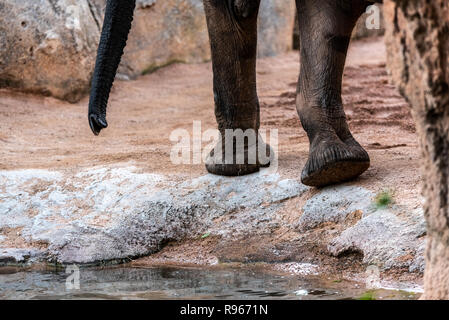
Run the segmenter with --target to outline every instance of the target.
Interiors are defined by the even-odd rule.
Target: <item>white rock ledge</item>
[[[289,230],[292,240],[301,243],[307,243],[314,239],[332,255],[338,256],[350,252],[362,253],[364,263],[385,269],[394,268],[407,268],[412,272],[423,272],[426,225],[421,208],[412,208],[396,205],[383,209],[375,208],[372,203],[376,193],[351,183],[325,188],[313,193],[296,179],[287,179],[266,170],[249,176],[229,178],[210,175],[205,175],[194,179],[145,173],[135,167],[125,164],[112,167],[97,167],[74,173],[39,170],[0,171],[0,264],[23,264],[41,261],[63,263],[93,264],[108,261],[120,261],[156,253],[165,242],[199,238],[206,232],[220,238],[223,245],[239,239],[266,237],[282,226]],[[290,199],[296,203],[297,212],[287,212],[292,217],[298,216],[295,224],[286,225],[284,203]]]
[[[117,260],[147,255],[156,252],[164,242],[202,234],[210,227],[215,218],[238,210],[250,215],[258,215],[261,210],[271,215],[282,201],[301,195],[308,189],[295,180],[283,179],[277,174],[260,173],[244,177],[230,178],[208,175],[179,183],[161,175],[142,173],[135,167],[115,168],[99,167],[79,172],[74,175],[42,170],[0,171],[0,240],[0,263],[23,263],[41,260],[63,263],[95,263],[103,261]]]

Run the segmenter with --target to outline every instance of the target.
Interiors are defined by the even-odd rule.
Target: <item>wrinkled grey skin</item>
[[[301,67],[297,90],[297,108],[302,124],[308,135],[310,142],[310,155],[301,177],[304,184],[318,187],[352,179],[363,173],[371,164],[367,153],[352,136],[347,124],[341,97],[342,76],[351,34],[357,20],[369,4],[380,1],[346,0],[296,0],[300,27]],[[229,141],[219,142],[221,148],[212,150],[206,164],[207,171],[218,175],[235,176],[253,173],[266,164],[258,161],[249,161],[251,152],[259,153],[264,152],[272,158],[272,149],[264,143],[258,134],[260,123],[260,110],[256,87],[257,17],[261,0],[204,0],[211,47],[214,78],[215,113],[219,131],[225,136],[225,129],[253,129],[256,148],[246,140],[244,149],[237,149],[231,144],[234,154],[243,152],[244,164],[225,162],[224,154]],[[108,0],[105,18],[92,85],[91,99],[89,105],[89,123],[94,134],[99,134],[100,130],[107,127],[106,116],[106,107],[110,91],[131,25],[136,0]]]

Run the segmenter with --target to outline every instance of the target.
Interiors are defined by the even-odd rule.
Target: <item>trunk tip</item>
[[[96,136],[99,135],[100,131],[103,129],[108,127],[108,125],[106,119],[102,119],[101,117],[96,114],[93,113],[89,115],[89,121],[90,127],[92,131]]]

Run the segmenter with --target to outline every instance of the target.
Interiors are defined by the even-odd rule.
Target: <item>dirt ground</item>
[[[28,168],[56,169],[64,171],[73,171],[102,164],[131,163],[147,172],[172,174],[182,180],[207,173],[203,165],[175,165],[170,162],[170,151],[173,145],[168,138],[174,129],[185,129],[191,132],[193,121],[201,121],[203,130],[216,127],[213,109],[212,78],[211,63],[193,65],[174,64],[133,81],[117,81],[114,86],[108,114],[109,127],[96,138],[90,131],[87,119],[88,97],[76,104],[69,104],[52,98],[23,94],[8,90],[0,90],[0,170]],[[369,152],[371,159],[371,168],[357,180],[357,184],[373,190],[394,189],[395,201],[416,207],[421,206],[418,140],[408,105],[391,83],[386,69],[385,49],[382,38],[371,38],[352,42],[343,84],[343,98],[350,127],[355,137]],[[308,154],[308,140],[298,118],[295,107],[295,91],[299,68],[299,60],[297,51],[276,57],[263,59],[258,62],[258,89],[261,105],[261,128],[279,130],[279,174],[299,178]],[[213,250],[215,240],[211,239],[201,245],[190,242],[180,246],[168,246],[158,254],[140,261],[141,265],[164,261],[192,262],[189,257],[196,256],[195,262],[210,263],[213,258],[206,253]],[[295,220],[291,206],[298,207],[298,203],[293,202],[286,205],[284,222]],[[290,236],[281,227],[276,233],[276,241]],[[221,248],[214,248],[216,256]]]

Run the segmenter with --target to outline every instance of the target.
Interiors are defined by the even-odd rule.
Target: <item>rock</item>
[[[98,26],[91,13],[90,4],[87,0],[59,0],[55,1],[33,0],[3,0],[0,4],[0,87],[12,87],[28,92],[34,92],[52,96],[73,102],[77,101],[87,93],[92,71],[99,38]]]
[[[396,29],[400,27],[395,25],[396,9],[395,4],[391,1],[386,1],[384,5],[384,13],[386,24],[385,40],[387,51],[387,67],[392,77],[392,81],[398,86],[401,82],[402,75],[406,76],[406,67],[402,58],[403,55],[397,54],[397,50],[401,50],[402,46],[398,39],[396,39],[396,34],[402,32]]]
[[[331,222],[334,223],[341,223],[345,221],[350,214],[363,214],[368,213],[374,210],[373,203],[374,194],[363,188],[355,186],[338,186],[336,187],[329,187],[324,189],[319,193],[309,199],[303,207],[303,213],[300,218],[298,224],[298,229],[302,232],[316,228],[323,224]]]
[[[424,209],[429,228],[426,256],[425,289],[424,299],[449,299],[449,230],[447,222],[448,218],[448,193],[447,156],[449,152],[449,118],[448,114],[449,96],[449,42],[448,38],[449,24],[449,3],[445,0],[423,1],[387,0],[384,5],[387,24],[386,40],[388,56],[388,66],[392,74],[393,81],[412,106],[420,139],[423,162],[424,194],[427,200]]]
[[[408,5],[403,1],[395,1],[387,0],[384,6],[384,11],[387,27],[385,40],[387,45],[387,65],[392,75],[393,81],[409,101],[413,103],[413,107],[420,112],[425,112],[425,107],[433,100],[445,108],[447,101],[447,91],[445,87],[449,81],[448,76],[449,67],[447,55],[449,44],[445,37],[448,28],[449,18],[446,13],[448,9],[445,1],[438,0],[434,5],[428,7],[420,2],[416,4]],[[418,17],[423,17],[422,21],[415,20]]]
[[[366,12],[360,17],[357,23],[353,32],[353,39],[358,39],[375,36],[380,36],[384,35],[385,31],[385,24],[383,12],[383,4],[375,4],[369,7],[368,7]]]
[[[306,201],[302,209],[302,214],[297,225],[298,231],[302,233],[319,229],[331,223],[335,225],[337,232],[332,232],[327,246],[330,254],[337,256],[349,252],[358,252],[363,254],[363,263],[368,264],[374,264],[383,269],[408,267],[410,272],[423,272],[424,268],[423,248],[425,240],[426,226],[422,209],[412,209],[394,205],[386,209],[378,208],[374,205],[375,194],[362,187],[347,185],[327,187]]]
[[[51,1],[37,0],[4,0],[0,5],[0,87],[11,87],[27,92],[33,92],[52,96],[75,103],[88,93],[91,76],[93,71],[106,0],[57,0]],[[133,25],[123,59],[118,72],[118,79],[129,79],[175,62],[195,63],[210,60],[210,49],[202,0],[138,0]],[[287,0],[282,1],[268,0],[262,2],[259,37],[260,35],[259,56],[275,55],[290,50],[293,28],[294,4]]]
[[[283,263],[277,264],[275,265],[275,269],[282,272],[286,272],[292,275],[306,276],[313,275],[319,275],[319,270],[318,266],[308,263],[299,263],[291,262],[289,263]]]
[[[296,5],[294,1],[286,0],[266,0],[261,2],[259,13],[259,20],[258,24],[259,28],[258,35],[258,57],[274,56],[292,49],[293,43],[293,32],[295,24]]]
[[[424,268],[423,255],[422,249],[425,241],[423,237],[426,233],[426,226],[422,210],[420,209],[410,212],[400,212],[398,207],[393,210],[389,209],[377,210],[363,216],[363,217],[358,223],[342,232],[340,236],[331,241],[328,247],[329,251],[334,255],[338,255],[348,252],[359,252],[363,254],[363,262],[372,265],[376,265],[384,269],[394,268],[401,268],[408,267],[410,272],[423,272]]]
[[[43,253],[42,251],[35,249],[31,249],[9,248],[0,248],[0,265],[17,264],[25,264],[35,262],[42,257]]]
[[[176,62],[195,63],[210,60],[210,49],[202,0],[139,0],[137,4],[132,27],[122,61],[118,72],[130,78],[152,71],[159,67]],[[98,14],[97,20],[102,24],[106,0],[90,0],[95,7]]]
[[[136,7],[139,9],[143,9],[148,8],[155,4],[156,2],[156,0],[137,0],[136,3]]]
[[[425,250],[427,241],[423,240],[419,245],[419,246],[415,251],[415,256],[409,266],[409,271],[412,272],[417,272],[423,274],[425,269]]]
[[[276,174],[256,174],[244,177],[230,178],[208,175],[178,183],[160,175],[139,173],[134,167],[121,168],[97,168],[80,172],[74,176],[66,176],[58,172],[34,170],[0,172],[0,186],[4,191],[0,199],[0,230],[17,228],[21,241],[31,248],[44,248],[40,259],[62,263],[95,263],[100,261],[119,260],[150,254],[159,250],[163,243],[188,237],[198,238],[212,227],[214,220],[224,215],[239,212],[243,212],[233,223],[228,222],[229,227],[242,225],[251,227],[235,228],[230,236],[244,235],[265,224],[264,230],[268,230],[274,214],[284,200],[301,195],[308,189],[295,180],[282,179]],[[12,243],[7,235],[0,242],[0,248],[8,248],[4,256],[0,250],[0,259],[11,257]]]
[[[365,264],[375,264],[382,268],[407,267],[412,272],[422,272],[424,267],[424,236],[426,228],[422,211],[394,205],[387,209],[376,210],[372,203],[374,195],[371,191],[354,185],[345,185],[326,188],[307,199],[309,188],[294,179],[287,179],[265,170],[249,176],[231,178],[209,175],[186,179],[169,177],[164,175],[143,173],[135,167],[117,165],[85,169],[77,173],[29,169],[13,171],[0,171],[0,264],[19,264],[40,261],[87,264],[109,261],[119,261],[155,253],[168,241],[175,241],[200,238],[205,232],[220,240],[222,249],[240,239],[270,239],[277,230],[291,230],[292,235],[299,229],[301,242],[313,241],[336,256],[353,251],[362,253]],[[295,217],[296,212],[291,212],[291,203],[303,203],[298,224],[285,225],[286,206],[289,214]],[[283,251],[283,242],[273,249]],[[335,227],[326,229],[331,222]],[[323,239],[318,244],[316,239]]]

